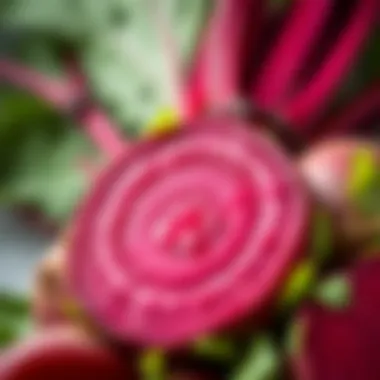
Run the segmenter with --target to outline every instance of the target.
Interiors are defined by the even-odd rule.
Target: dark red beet
[[[370,260],[360,263],[346,274],[352,288],[350,304],[344,309],[335,309],[317,302],[307,306],[301,312],[297,321],[300,329],[300,333],[297,351],[293,353],[296,380],[358,380],[362,379],[373,380],[380,378],[380,328],[379,324],[380,310],[380,260]]]
[[[0,380],[82,380],[86,379],[97,380],[121,380],[132,379],[126,364],[114,353],[92,341],[82,333],[69,327],[61,327],[53,329],[48,329],[38,334],[2,353],[0,364]]]
[[[290,161],[277,145],[258,132],[231,120],[215,120],[188,128],[171,136],[142,143],[112,162],[101,175],[86,200],[76,222],[68,268],[74,294],[100,325],[120,339],[139,343],[166,346],[179,345],[202,335],[236,322],[241,318],[257,314],[274,294],[302,249],[310,213],[309,200]]]

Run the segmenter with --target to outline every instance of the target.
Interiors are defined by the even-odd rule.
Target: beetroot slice
[[[167,137],[142,143],[112,162],[100,177],[85,201],[77,220],[68,267],[74,293],[98,322],[122,340],[133,340],[138,343],[170,346],[184,343],[198,336],[229,324],[248,314],[257,313],[274,293],[280,280],[286,275],[303,244],[305,227],[310,215],[309,200],[291,162],[275,143],[249,127],[230,120],[210,120]]]
[[[104,347],[97,345],[78,331],[71,328],[62,327],[46,330],[13,347],[8,351],[2,353],[0,364],[0,379],[5,380],[75,380],[80,379],[103,380],[124,380],[133,378],[120,358]]]
[[[378,259],[360,263],[347,274],[352,287],[352,298],[349,307],[342,309],[333,309],[323,305],[315,303],[305,308],[298,319],[298,323],[302,323],[303,329],[300,344],[300,351],[295,354],[295,369],[296,379],[307,380],[355,380],[359,379],[374,380],[380,378],[380,328],[378,323],[380,315],[380,262]]]

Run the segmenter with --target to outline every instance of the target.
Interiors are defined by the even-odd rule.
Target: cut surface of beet
[[[112,162],[99,177],[78,215],[68,261],[69,275],[74,293],[93,317],[107,330],[120,339],[139,343],[166,346],[179,345],[211,331],[218,329],[249,315],[255,315],[272,296],[303,248],[305,231],[310,215],[309,199],[291,162],[281,148],[259,132],[237,121],[215,119],[183,130],[172,135],[142,143]]]
[[[98,345],[77,331],[65,326],[47,329],[23,342],[2,353],[0,364],[0,379],[5,380],[78,380],[82,379],[103,380],[123,380],[133,378],[128,373],[126,365],[110,351]]]

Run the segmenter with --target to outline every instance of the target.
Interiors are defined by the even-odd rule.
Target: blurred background
[[[0,212],[0,289],[8,291],[13,291],[21,294],[27,293],[31,285],[35,267],[39,259],[52,241],[52,237],[29,228],[21,219],[16,217],[12,211],[3,208]]]
[[[179,64],[184,73],[191,64],[195,49],[212,8],[213,1],[199,0],[37,0],[0,0],[0,70],[6,59],[31,68],[37,72],[64,81],[68,63],[77,65],[85,73],[86,85],[92,99],[104,109],[126,139],[136,138],[159,110],[172,104],[175,84],[173,78],[173,62]],[[103,158],[98,150],[65,109],[57,111],[41,100],[2,81],[0,75],[0,293],[15,294],[26,297],[31,288],[36,265],[64,226],[68,224],[73,213],[88,185],[88,171],[98,167]],[[329,105],[332,109],[376,80],[380,78],[379,62],[380,52],[379,33],[377,29],[368,40],[352,71],[339,90],[337,96]],[[1,327],[10,323],[9,315],[4,312],[0,301],[0,343],[4,332]],[[283,0],[269,0],[275,13],[292,2]],[[170,30],[174,31],[178,56],[173,57],[170,38],[166,38]],[[331,31],[337,34],[341,23],[339,12]],[[345,7],[345,1],[336,1],[338,10]]]

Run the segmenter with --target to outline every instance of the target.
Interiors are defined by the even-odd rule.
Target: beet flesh
[[[298,351],[294,354],[295,379],[300,380],[355,380],[363,379],[370,380],[380,378],[380,328],[378,323],[380,314],[380,261],[377,259],[359,263],[346,274],[352,288],[350,304],[346,309],[334,309],[320,303],[315,302],[305,307],[301,312],[297,321],[302,327]]]
[[[305,225],[309,222],[311,211],[308,196],[291,162],[278,146],[260,133],[237,121],[214,119],[171,135],[142,143],[112,162],[101,175],[85,201],[77,217],[68,263],[69,277],[74,294],[94,320],[117,338],[142,344],[166,346],[181,345],[201,335],[235,323],[241,318],[257,314],[274,294],[279,284],[287,275],[304,245]]]
[[[23,342],[2,353],[0,364],[0,379],[5,380],[65,380],[72,379],[115,380],[132,379],[126,364],[114,353],[92,341],[79,331],[69,327],[61,326],[47,329]]]

